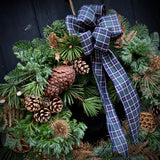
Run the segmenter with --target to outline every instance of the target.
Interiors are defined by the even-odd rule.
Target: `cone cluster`
[[[44,90],[45,95],[49,97],[55,97],[57,96],[65,90],[69,89],[73,83],[75,78],[75,70],[70,66],[66,65],[62,65],[52,69],[53,71],[51,76],[48,81],[49,84],[48,84]]]
[[[61,111],[63,107],[63,103],[60,97],[55,97],[50,99],[49,97],[44,97],[40,99],[36,99],[35,97],[25,97],[24,101],[25,105],[25,107],[28,111],[33,112],[34,112],[34,119],[38,122],[42,123],[46,123],[50,118],[52,113],[56,113],[61,112]]]

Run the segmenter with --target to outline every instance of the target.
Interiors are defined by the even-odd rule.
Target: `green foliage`
[[[118,96],[114,86],[111,80],[109,80],[107,84],[109,93],[111,99],[114,104],[118,103],[120,100]]]
[[[154,150],[158,149],[160,152],[160,128],[158,128],[152,133],[148,133],[146,137],[146,138],[148,142],[149,148],[153,150]]]
[[[58,50],[61,57],[66,60],[71,61],[78,57],[81,57],[82,53],[83,49],[82,51],[80,40],[78,37],[79,36],[75,36],[71,35],[66,37],[68,38],[67,39],[62,41],[60,44],[60,46]]]
[[[130,30],[134,30],[137,31],[136,37],[138,37],[140,39],[147,39],[145,38],[149,37],[149,32],[147,26],[143,24],[137,24],[133,26],[133,28],[132,26]]]
[[[87,127],[84,123],[78,122],[74,119],[72,120],[68,119],[70,118],[72,114],[69,110],[66,110],[54,117],[52,117],[50,122],[55,119],[57,118],[64,119],[68,123],[71,130],[71,136],[68,136],[68,138],[54,137],[54,130],[50,127],[50,123],[39,124],[34,122],[32,119],[33,115],[32,113],[29,113],[25,118],[20,121],[15,121],[15,124],[16,128],[8,128],[9,133],[15,137],[17,138],[15,139],[14,139],[10,137],[6,140],[5,146],[6,146],[12,149],[16,146],[21,147],[20,141],[21,137],[25,137],[24,141],[30,145],[30,147],[34,147],[35,152],[39,152],[43,151],[45,156],[46,155],[50,157],[55,156],[57,157],[55,158],[59,158],[61,154],[63,154],[67,155],[73,149],[72,146],[76,143],[78,146],[80,143],[80,139],[82,139],[84,135],[84,131],[85,131]],[[31,159],[33,158],[32,156]]]
[[[44,28],[43,33],[45,38],[49,36],[51,32],[54,32],[56,35],[57,36],[61,38],[65,35],[63,34],[67,32],[67,31],[66,27],[65,22],[64,20],[58,20],[54,21],[51,25],[52,26],[48,26]]]
[[[3,160],[16,160],[25,159],[25,154],[17,153],[11,150],[6,147],[2,147],[4,148],[0,148],[0,155],[1,155],[0,159]]]
[[[84,111],[84,113],[88,116],[97,116],[98,113],[102,110],[103,106],[101,99],[100,99],[98,90],[93,81],[92,80],[93,76],[82,76],[80,79],[78,75],[76,82],[73,84],[71,88],[64,92],[62,95],[63,102],[65,106],[69,105],[71,106],[76,102],[78,101],[78,107],[83,107]],[[93,82],[91,83],[90,83],[91,81]]]
[[[127,47],[124,47],[122,52],[121,53],[120,57],[124,63],[130,65],[130,66],[134,73],[135,72],[139,72],[143,70],[144,69],[149,69],[148,64],[150,60],[150,58],[146,55],[150,52],[151,46],[151,42],[150,38],[144,39],[142,40],[136,37],[135,36],[131,42],[127,41],[123,44]]]
[[[108,140],[106,145],[102,146],[100,146],[94,149],[93,152],[94,153],[98,154],[99,156],[99,157],[107,159],[109,159],[113,157],[113,149],[111,140]]]
[[[98,97],[90,97],[92,98],[88,98],[83,101],[85,102],[82,102],[84,111],[85,112],[87,116],[96,116],[98,113],[100,109],[101,111],[102,105],[102,100]]]
[[[10,106],[13,106],[14,104],[18,107],[20,103],[20,99],[16,96],[16,92],[23,90],[24,95],[33,95],[37,97],[39,97],[44,94],[43,93],[44,86],[48,83],[47,80],[49,76],[52,72],[52,68],[57,65],[57,61],[55,61],[55,58],[54,51],[49,49],[48,43],[44,40],[36,38],[32,42],[22,41],[17,42],[13,47],[14,54],[18,57],[17,58],[21,60],[22,61],[18,63],[16,68],[3,78],[5,79],[7,83],[3,84],[0,85],[0,95],[3,97],[8,96],[8,102]]]
[[[158,32],[154,32],[150,35],[151,41],[152,47],[151,45],[152,49],[152,53],[156,55],[160,55],[160,52],[158,48],[159,46],[160,41],[159,38],[159,33]]]

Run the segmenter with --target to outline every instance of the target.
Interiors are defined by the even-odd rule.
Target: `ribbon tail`
[[[126,138],[119,120],[114,109],[112,102],[111,102],[107,88],[105,76],[105,71],[102,64],[102,53],[98,51],[94,51],[97,53],[92,53],[91,56],[92,68],[94,75],[98,88],[103,104],[106,114],[106,118],[108,131],[113,145],[113,149],[124,156],[128,159],[129,155],[128,150],[128,146]]]
[[[109,50],[106,53],[102,55],[102,59],[103,65],[106,71],[113,82],[114,85],[117,93],[124,107],[125,112],[127,120],[129,125],[133,140],[134,144],[138,143],[137,142],[138,135],[139,129],[140,108],[140,103],[138,95],[131,81],[127,75],[124,69],[114,54]]]

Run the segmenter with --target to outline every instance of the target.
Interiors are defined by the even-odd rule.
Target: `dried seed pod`
[[[58,120],[54,120],[51,124],[51,127],[54,131],[54,136],[57,137],[68,138],[69,135],[70,137],[71,131],[70,126],[69,125],[66,121],[61,119],[56,119]]]
[[[154,120],[154,118],[152,114],[148,112],[141,112],[140,117],[140,126],[144,127],[144,129],[145,127],[147,131],[150,132],[154,132],[156,128],[156,124]]]

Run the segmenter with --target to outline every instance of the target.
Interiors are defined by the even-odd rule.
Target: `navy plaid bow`
[[[115,37],[122,34],[121,26],[115,13],[109,14],[104,16],[104,5],[85,5],[81,7],[78,13],[78,17],[71,15],[66,16],[66,23],[67,29],[69,33],[74,35],[78,34],[78,36],[81,40],[81,44],[83,48],[85,55],[90,55],[92,64],[92,68],[100,94],[106,114],[106,118],[108,131],[113,145],[113,149],[124,156],[128,159],[129,155],[128,150],[128,146],[126,138],[121,125],[109,96],[105,76],[105,70],[111,79],[115,87],[117,93],[124,107],[125,112],[126,116],[130,129],[132,135],[133,141],[136,144],[139,129],[139,125],[140,107],[139,98],[135,89],[132,83],[128,77],[125,71],[118,60],[108,47],[111,37]]]

